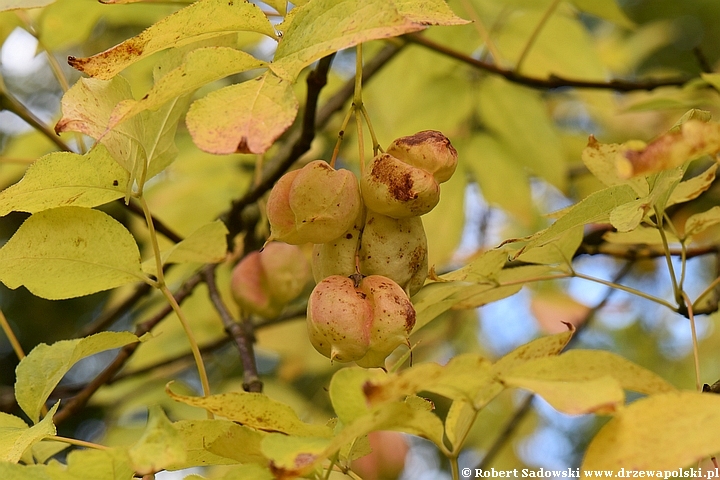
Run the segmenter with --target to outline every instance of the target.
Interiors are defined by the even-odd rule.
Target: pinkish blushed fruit
[[[361,208],[362,204],[358,183],[353,173],[347,170],[336,170],[321,159],[309,163],[300,169],[289,173],[282,177],[273,188],[268,199],[266,210],[271,229],[271,239],[293,244],[311,243],[322,244],[338,237],[352,226]]]

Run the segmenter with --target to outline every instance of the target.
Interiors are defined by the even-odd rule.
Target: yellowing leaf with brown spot
[[[133,237],[124,226],[104,212],[81,207],[58,207],[37,213],[28,218],[5,245],[0,250],[0,280],[11,290],[23,285],[35,295],[48,299],[65,299],[91,294],[129,283],[146,280],[140,268],[140,256],[138,247]]]
[[[71,205],[89,207],[98,206],[124,196],[130,175],[113,159],[103,145],[99,145],[83,156],[69,152],[54,152],[38,159],[29,167],[21,181],[0,192],[0,216],[6,215],[12,211],[22,211],[32,213],[55,207]]]
[[[180,66],[172,70],[156,81],[152,89],[140,100],[129,99],[121,101],[113,110],[108,121],[107,129],[112,129],[118,124],[143,111],[155,109],[172,99],[192,92],[206,84],[225,77],[245,71],[263,67],[266,63],[255,58],[249,54],[233,48],[220,46],[212,47],[198,48],[189,52]]]
[[[537,320],[541,328],[548,333],[559,333],[567,331],[567,324],[571,324],[577,327],[586,319],[590,310],[589,307],[577,301],[566,293],[559,291],[540,291],[532,297],[530,305],[531,311]]]
[[[166,388],[168,395],[179,402],[205,409],[215,414],[240,423],[246,426],[269,432],[279,432],[291,435],[306,436],[331,437],[332,433],[331,429],[324,425],[309,424],[301,421],[291,407],[259,393],[235,392],[204,397],[190,397],[173,393],[170,389]]]
[[[277,27],[283,32],[283,37],[279,44],[271,67],[276,74],[293,82],[304,67],[333,52],[372,40],[392,37],[421,30],[430,25],[460,25],[468,22],[454,15],[443,0],[316,0],[290,11],[285,21]]]
[[[697,120],[690,120],[682,124],[679,131],[667,133],[659,137],[640,150],[628,150],[624,156],[624,167],[630,175],[645,175],[680,166],[686,162],[707,154],[713,154],[720,151],[720,123],[707,123]]]
[[[138,35],[106,51],[87,58],[69,57],[68,63],[75,68],[93,77],[104,79],[112,78],[129,65],[141,59],[167,48],[179,46],[204,38],[221,35],[228,32],[243,31],[257,32],[275,38],[274,29],[259,7],[246,1],[236,0],[200,0],[154,24]]]
[[[623,468],[627,471],[670,471],[692,466],[699,460],[720,452],[720,436],[716,435],[720,427],[720,395],[686,391],[679,391],[655,395],[638,400],[622,410],[602,428],[589,445],[581,469],[585,471],[594,470],[607,470],[618,471]]]
[[[273,143],[292,123],[298,111],[298,102],[293,91],[291,82],[284,80],[269,72],[256,78],[215,91],[193,103],[187,114],[186,123],[195,144],[204,151],[217,154],[244,153],[264,153]]]
[[[558,411],[569,414],[610,413],[616,410],[624,401],[624,393],[618,382],[610,376],[605,376],[594,380],[576,381],[551,381],[511,376],[503,379],[506,386],[523,388],[539,395]]]

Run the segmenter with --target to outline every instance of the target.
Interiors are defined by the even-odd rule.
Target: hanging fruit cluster
[[[267,204],[267,214],[271,229],[271,240],[294,245],[313,243],[312,273],[317,283],[308,300],[307,321],[310,342],[322,354],[338,362],[355,362],[362,367],[382,367],[386,358],[397,346],[408,343],[408,337],[415,323],[415,311],[409,298],[421,288],[428,274],[427,243],[421,216],[434,208],[439,201],[440,185],[451,177],[457,165],[457,153],[445,136],[438,131],[424,131],[397,139],[364,170],[359,182],[351,171],[336,170],[325,161],[317,160],[283,176],[272,189]],[[271,283],[261,288],[274,306]]]

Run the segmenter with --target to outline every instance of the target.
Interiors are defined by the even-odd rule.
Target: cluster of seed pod
[[[438,131],[423,131],[411,136],[396,139],[385,152],[376,156],[358,181],[351,171],[336,170],[323,160],[316,160],[282,177],[272,190],[267,203],[267,214],[271,229],[271,240],[293,244],[313,243],[312,273],[317,283],[308,301],[307,320],[310,341],[319,352],[335,361],[356,363],[364,367],[382,367],[386,358],[397,346],[408,343],[408,337],[415,323],[415,312],[409,297],[421,288],[428,274],[427,243],[421,216],[434,208],[439,200],[440,184],[451,177],[457,165],[457,153],[445,136]]]

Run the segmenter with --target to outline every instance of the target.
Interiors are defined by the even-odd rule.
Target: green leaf
[[[66,466],[54,461],[47,465],[48,478],[55,480],[130,480],[134,478],[134,472],[129,463],[126,452],[120,449],[116,450],[105,450],[83,449],[71,451],[68,455]]]
[[[439,282],[426,285],[415,295],[411,298],[416,312],[416,323],[413,331],[416,331],[423,327],[443,313],[447,311],[460,302],[460,299],[453,297],[456,293],[466,288],[467,284],[459,282]]]
[[[571,229],[590,223],[607,223],[611,212],[619,206],[636,200],[636,192],[628,185],[616,185],[593,193],[578,203],[569,208],[554,224],[532,236],[526,246],[520,252],[526,249],[544,245],[548,243]]]
[[[472,426],[477,416],[477,412],[474,408],[472,402],[460,399],[456,399],[451,405],[445,420],[445,433],[454,451],[456,451],[460,446],[459,442],[464,439]]]
[[[604,426],[591,442],[587,450],[581,467],[583,471],[594,470],[611,470],[616,472],[621,469],[628,470],[673,471],[690,466],[703,459],[720,451],[720,438],[716,433],[720,427],[720,396],[688,391],[681,391],[655,395],[638,400],[622,410]]]
[[[574,5],[581,11],[594,15],[617,24],[618,25],[631,30],[635,25],[625,14],[615,0],[598,1],[596,0],[571,0]]]
[[[20,362],[16,369],[15,395],[19,405],[33,422],[37,423],[41,409],[52,392],[62,378],[76,362],[84,358],[106,350],[117,348],[140,341],[138,337],[128,332],[103,332],[81,339],[59,341],[51,345],[39,344],[24,358]]]
[[[525,225],[530,225],[534,217],[533,212],[535,208],[532,200],[530,187],[524,167],[505,144],[488,134],[475,134],[463,151],[465,155],[476,157],[476,161],[467,162],[468,168],[477,182],[484,198],[491,204],[498,205]]]
[[[54,152],[39,159],[29,167],[23,179],[0,193],[0,216],[6,215],[12,211],[21,211],[34,213],[51,208],[72,205],[86,207],[98,206],[124,196],[129,178],[128,172],[118,165],[103,146],[99,145],[83,156],[67,152]]]
[[[271,433],[264,438],[262,442],[262,452],[270,460],[274,470],[282,470],[291,471],[303,466],[305,464],[315,462],[322,458],[324,453],[331,441],[329,438],[305,437],[290,436],[277,433]]]
[[[183,240],[161,254],[163,265],[173,263],[218,263],[225,259],[227,252],[227,238],[228,230],[222,221],[217,220],[199,228]],[[156,262],[152,258],[143,263],[143,270],[150,274],[156,274]]]
[[[184,462],[186,458],[185,443],[182,437],[174,427],[160,406],[151,406],[149,412],[149,416],[146,428],[139,440],[127,451],[131,460],[134,471],[142,475],[153,473],[166,468],[170,465]]]
[[[207,152],[219,154],[239,153],[264,153],[272,144],[292,123],[297,113],[298,103],[290,82],[268,72],[254,79],[220,89],[193,103],[187,114],[186,123],[196,145]]]
[[[81,207],[59,207],[36,213],[26,220],[0,251],[0,280],[12,290],[23,285],[35,295],[49,299],[63,299],[86,295],[145,279],[140,267],[139,251],[134,239],[124,226],[105,213]]]
[[[180,66],[172,70],[155,82],[153,88],[140,100],[129,99],[121,101],[114,109],[109,118],[107,128],[111,129],[118,124],[143,111],[156,109],[170,100],[190,93],[204,85],[231,75],[246,71],[263,67],[267,64],[242,51],[227,47],[206,47],[196,49],[189,52]]]
[[[478,93],[478,107],[483,123],[503,148],[512,153],[514,159],[518,164],[526,167],[561,190],[566,187],[565,157],[560,137],[554,126],[554,123],[547,112],[545,104],[539,93],[492,76],[484,81]]]
[[[248,427],[240,425],[229,420],[213,419],[215,420],[182,420],[172,424],[184,442],[184,449],[187,455],[183,462],[173,464],[168,468],[175,470],[200,465],[219,465],[237,463],[248,463],[267,464],[267,459],[261,454],[261,442],[265,434]],[[242,444],[242,448],[237,447]]]
[[[283,32],[283,37],[278,46],[271,69],[278,75],[289,81],[294,81],[302,69],[316,60],[342,49],[372,40],[396,36],[425,29],[428,25],[460,25],[468,22],[454,15],[442,0],[315,0],[292,10],[278,29]]]
[[[454,357],[444,366],[433,363],[420,364],[395,375],[389,375],[384,379],[372,379],[363,385],[363,391],[369,404],[376,405],[400,399],[402,397],[424,391],[433,392],[451,399],[461,399],[472,400],[480,389],[489,385],[495,381],[491,374],[491,363],[478,355],[470,354],[465,354]]]
[[[550,265],[555,264],[567,265],[572,260],[575,253],[582,242],[584,234],[584,226],[578,226],[568,230],[547,244],[537,247],[524,249],[522,254],[515,259],[522,262]]]
[[[192,42],[202,37],[223,35],[227,32],[245,31],[256,32],[275,38],[275,31],[266,17],[256,5],[240,0],[201,0],[178,11],[153,25],[138,35],[108,50],[90,57],[84,58],[69,57],[68,63],[75,68],[93,77],[107,80],[113,77],[129,65],[158,51]]]
[[[58,401],[50,410],[43,420],[29,428],[22,419],[5,413],[0,414],[0,461],[7,462],[17,463],[20,459],[25,451],[44,438],[48,436],[52,436],[56,434],[56,428],[52,421],[53,416],[59,407]]]
[[[607,186],[629,184],[636,192],[640,197],[649,194],[649,188],[647,183],[647,179],[643,177],[628,179],[624,174],[622,176],[617,164],[624,162],[624,155],[628,150],[628,146],[617,144],[605,144],[598,142],[591,134],[587,146],[583,149],[582,156],[582,161],[594,176]]]
[[[56,0],[0,0],[0,11],[24,9],[40,8],[50,4]]]
[[[205,409],[213,413],[256,429],[269,432],[279,432],[291,435],[306,436],[329,437],[332,433],[330,429],[323,425],[309,424],[301,421],[291,407],[274,400],[263,394],[244,392],[235,392],[204,397],[192,397],[175,394],[167,387],[166,392],[176,401]]]
[[[335,413],[340,421],[346,424],[359,417],[366,414],[370,411],[370,407],[363,392],[363,388],[366,383],[374,380],[381,381],[386,377],[385,373],[378,369],[368,369],[357,367],[349,367],[338,370],[331,379],[328,391]]]

